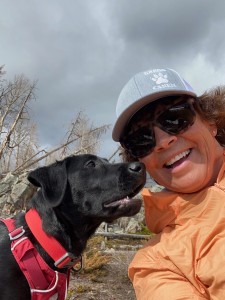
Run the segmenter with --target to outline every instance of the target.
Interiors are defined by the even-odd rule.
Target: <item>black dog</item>
[[[10,234],[12,241],[10,241],[9,233],[4,223],[0,222],[0,300],[62,299],[66,296],[59,295],[59,290],[55,295],[52,291],[51,297],[44,293],[40,295],[30,286],[11,252],[11,248],[17,247],[21,239],[21,244],[29,239],[42,258],[58,277],[62,275],[68,274],[68,269],[79,259],[88,239],[102,222],[110,222],[122,216],[132,216],[139,212],[142,201],[130,198],[137,194],[145,184],[145,169],[143,164],[138,162],[111,164],[106,160],[89,154],[86,155],[72,156],[46,167],[39,168],[29,173],[28,179],[31,183],[40,188],[31,201],[28,213],[32,212],[28,218],[24,213],[20,213],[14,218],[16,228],[20,227],[18,236],[23,235],[18,239],[13,237],[18,232]],[[47,249],[53,250],[55,244],[48,240],[44,247],[32,227],[39,226],[34,214],[40,216],[40,226],[48,238],[58,241],[66,251],[66,264],[63,259],[56,262]],[[29,265],[29,259],[25,258],[24,265]],[[39,271],[34,272],[40,282],[41,275],[37,276]],[[33,253],[31,248],[27,253]],[[55,279],[51,286],[53,290]],[[49,286],[44,287],[47,291]]]

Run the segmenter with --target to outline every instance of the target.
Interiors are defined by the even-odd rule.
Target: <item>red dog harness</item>
[[[30,288],[31,296],[31,300],[65,300],[67,295],[67,290],[69,282],[70,268],[79,263],[81,267],[81,257],[75,257],[64,249],[59,242],[52,237],[47,235],[42,229],[42,223],[39,215],[35,209],[31,209],[26,213],[25,217],[28,225],[38,241],[55,262],[55,266],[59,268],[67,267],[68,269],[67,274],[55,271],[48,266],[45,262],[29,239],[25,234],[23,227],[15,228],[14,220],[9,218],[7,219],[0,219],[7,226],[11,243],[11,250],[20,268],[27,280]]]

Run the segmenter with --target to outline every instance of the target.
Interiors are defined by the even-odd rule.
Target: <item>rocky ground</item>
[[[104,255],[95,259],[96,261],[100,259],[104,260],[104,263],[100,264],[95,270],[85,271],[87,269],[84,265],[84,270],[76,274],[72,274],[69,289],[67,300],[80,300],[78,299],[87,300],[134,300],[136,299],[134,291],[131,283],[127,275],[128,266],[137,250],[119,250],[117,245],[113,248],[111,248],[107,255],[103,254]],[[143,243],[142,241],[140,246],[132,246],[137,248],[142,247]],[[133,241],[125,241],[131,243],[138,243]]]
[[[134,254],[134,251],[123,251],[119,252],[117,251],[114,255],[110,257],[110,261],[101,269],[101,271],[94,274],[76,274],[71,276],[69,291],[67,299],[70,300],[76,300],[80,299],[85,300],[134,300],[136,299],[134,291],[131,283],[127,275],[127,268],[130,261]]]

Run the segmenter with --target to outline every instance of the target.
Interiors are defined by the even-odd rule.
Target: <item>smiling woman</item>
[[[121,144],[123,151],[123,158],[127,161],[140,161],[144,163],[149,174],[156,182],[165,187],[162,191],[154,193],[147,189],[142,191],[145,207],[145,217],[148,228],[156,234],[143,249],[138,251],[129,268],[129,274],[135,289],[137,299],[167,300],[204,299],[224,299],[225,281],[225,265],[224,261],[225,245],[225,150],[225,87],[218,87],[198,97],[189,84],[175,71],[171,69],[154,69],[136,74],[124,87],[120,94],[117,105],[117,114],[118,118],[113,129],[113,139]]]

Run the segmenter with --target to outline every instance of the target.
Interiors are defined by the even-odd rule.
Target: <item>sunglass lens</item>
[[[127,134],[125,139],[122,142],[123,147],[129,151],[134,157],[138,157],[139,158],[144,156],[148,154],[155,145],[155,141],[153,133],[151,129],[146,127],[144,127],[139,129],[131,134]]]
[[[173,106],[160,115],[156,122],[156,123],[160,128],[168,133],[173,134],[178,134],[183,132],[184,131],[194,123],[195,115],[195,113],[188,103],[184,103],[182,104]]]
[[[129,151],[131,155],[137,158],[143,157],[149,154],[155,146],[155,139],[153,127],[154,125],[159,127],[162,130],[172,135],[176,135],[185,131],[194,123],[196,114],[192,105],[192,103],[184,102],[180,102],[168,108],[162,113],[154,119],[153,114],[154,110],[151,105],[151,111],[146,106],[136,114],[128,126],[126,131],[121,142],[122,146]]]

